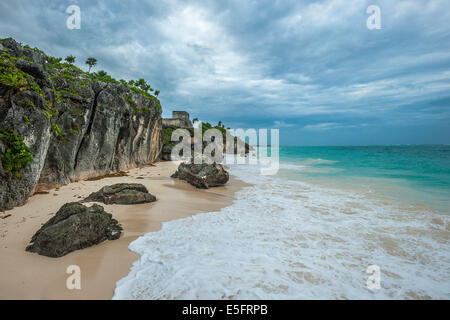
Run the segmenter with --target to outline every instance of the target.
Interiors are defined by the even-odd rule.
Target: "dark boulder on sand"
[[[148,203],[156,201],[156,197],[148,192],[147,188],[144,185],[135,183],[121,183],[113,185],[104,187],[98,191],[90,194],[88,197],[80,202],[101,202],[107,204],[119,204],[126,205]]]
[[[201,164],[193,164],[181,163],[178,168],[178,170],[171,177],[186,181],[192,185],[198,188],[207,189],[211,187],[221,186],[228,182],[229,178],[228,172],[224,169],[222,165],[214,163],[212,164],[203,163]]]
[[[105,212],[103,207],[95,204],[90,208],[76,202],[64,204],[56,214],[56,215],[46,222],[33,236],[30,245],[25,249],[28,251],[51,257],[61,257],[73,251],[86,248],[100,243],[106,240],[115,240],[119,238],[121,234],[122,228],[117,220],[113,219],[111,214]]]

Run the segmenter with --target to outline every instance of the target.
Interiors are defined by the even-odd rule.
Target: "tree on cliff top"
[[[97,60],[94,58],[91,57],[87,59],[85,63],[90,66],[89,67],[88,73],[90,72],[93,67],[97,64]]]
[[[139,80],[135,82],[135,86],[139,87],[142,90],[146,92],[150,91],[154,91],[153,90],[149,84],[148,85],[144,78],[140,78]]]
[[[65,60],[67,62],[70,64],[71,64],[75,63],[76,59],[73,55],[70,55],[66,57]]]

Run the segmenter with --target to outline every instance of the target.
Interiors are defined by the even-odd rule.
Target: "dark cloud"
[[[104,69],[116,77],[128,79],[144,77],[160,91],[166,117],[172,109],[186,109],[199,118],[210,121],[221,120],[233,126],[250,127],[280,127],[283,144],[450,143],[449,127],[450,113],[450,3],[446,0],[376,1],[354,0],[304,1],[186,1],[178,0],[156,1],[89,1],[2,0],[0,4],[0,36],[12,36],[18,40],[40,48],[55,56],[76,55],[79,67],[88,56],[95,56],[99,62],[98,69]],[[381,7],[382,30],[366,29],[366,9],[372,3]],[[80,5],[82,17],[81,30],[68,30],[65,23],[68,16],[65,11],[70,4]]]

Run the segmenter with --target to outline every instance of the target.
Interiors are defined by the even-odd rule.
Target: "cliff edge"
[[[148,93],[128,84],[124,80],[116,81],[104,73],[89,74],[69,63],[62,63],[60,59],[53,58],[38,49],[24,46],[10,38],[0,41],[0,210],[8,210],[25,203],[28,197],[38,190],[52,188],[79,180],[99,176],[142,165],[153,163],[158,157],[162,148],[161,125],[161,105],[157,98]]]

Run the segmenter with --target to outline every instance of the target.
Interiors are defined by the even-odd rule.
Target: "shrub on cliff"
[[[18,59],[13,57],[9,54],[3,51],[0,57],[0,82],[5,85],[14,88],[20,89],[24,88],[27,84],[27,77],[32,77],[25,73],[16,67],[15,63]]]
[[[172,128],[163,128],[162,131],[164,139],[164,141],[163,145],[171,146],[175,146],[177,144],[171,140],[172,136],[173,130]]]
[[[153,90],[149,84],[144,80],[146,79],[140,78],[136,83],[135,81],[135,86],[139,87],[139,88],[145,92],[148,92],[150,90],[152,93],[153,91]]]
[[[48,114],[50,116],[56,112],[47,96],[45,95],[43,90],[37,83],[35,77],[31,73],[35,72],[39,74],[42,71],[27,60],[27,57],[14,57],[5,51],[2,51],[0,57],[0,86],[7,87],[14,92],[28,90],[38,94],[43,99],[44,103],[41,107],[44,113]],[[35,105],[32,101],[28,101],[28,105],[35,109]],[[18,68],[19,66],[26,71],[24,71]],[[33,66],[29,69],[29,65]],[[54,58],[52,59],[59,60]]]
[[[21,176],[19,170],[28,165],[32,163],[32,152],[31,148],[27,147],[23,141],[23,138],[18,135],[17,132],[8,130],[0,129],[0,139],[5,147],[5,152],[1,156],[2,165],[5,173],[11,172],[15,177],[20,178]]]
[[[76,58],[72,55],[70,55],[66,57],[65,60],[67,62],[70,64],[76,63],[75,62]]]
[[[95,72],[89,75],[92,81],[96,82],[100,82],[111,83],[119,84],[120,82],[110,76],[106,71],[101,70],[97,72]]]

